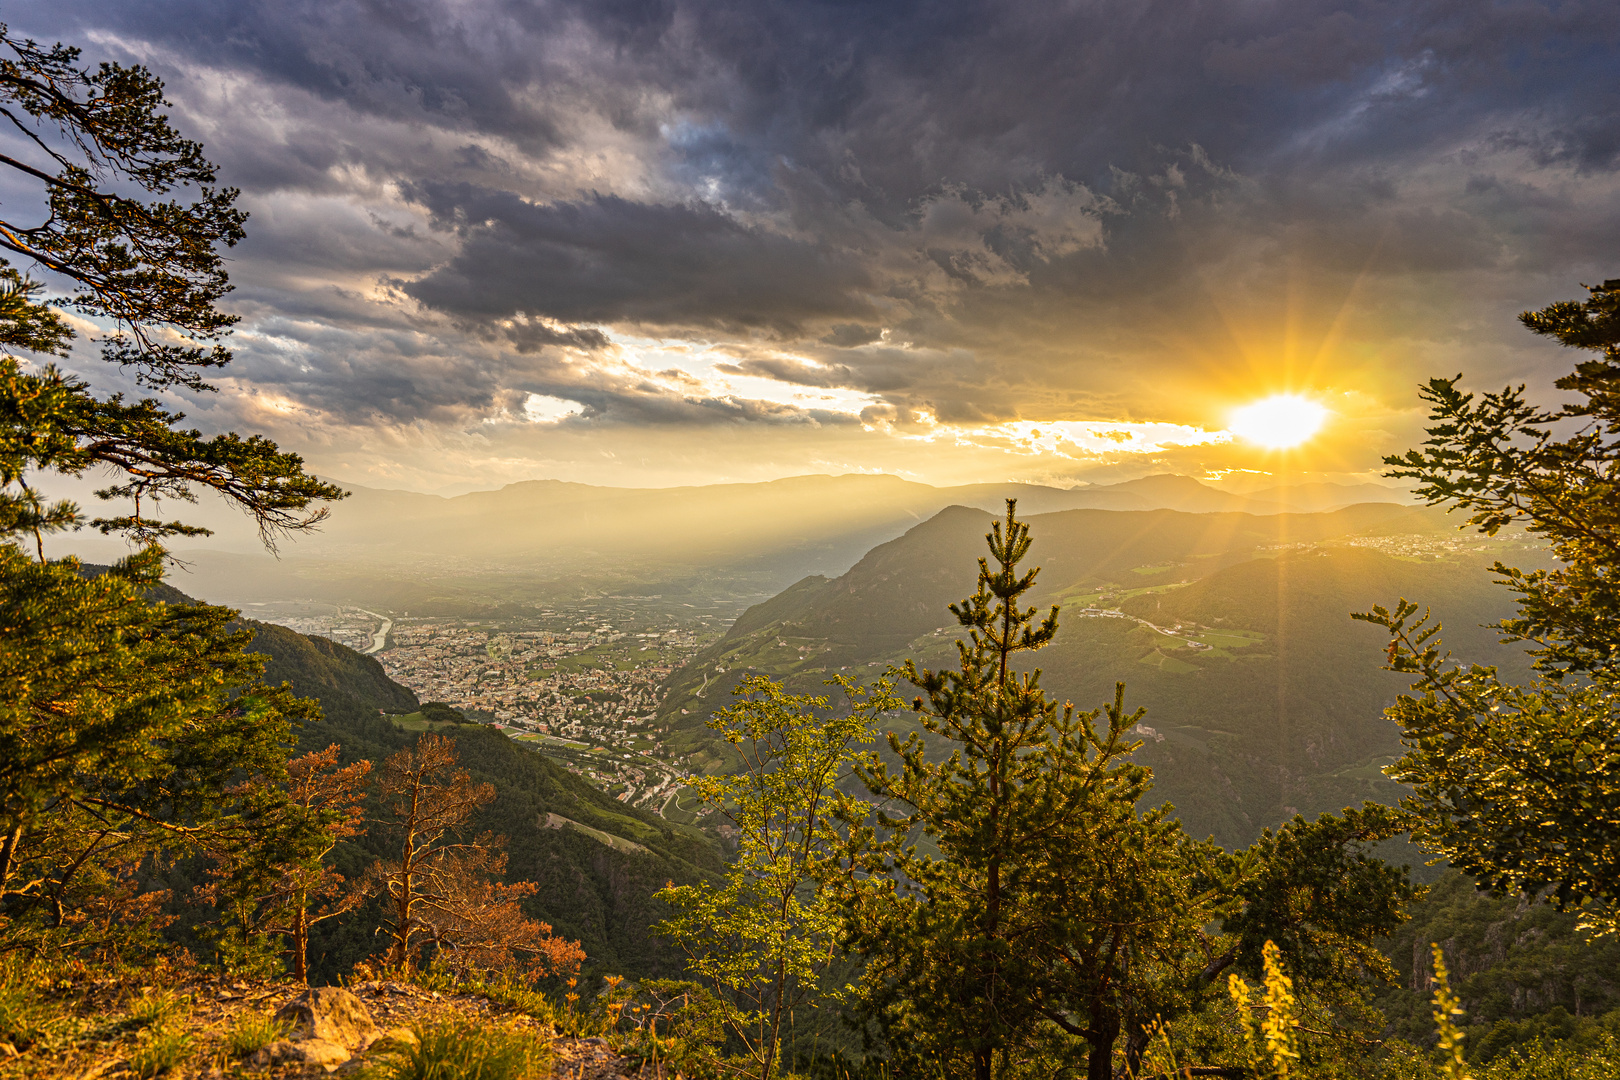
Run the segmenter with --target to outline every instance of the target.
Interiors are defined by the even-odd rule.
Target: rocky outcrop
[[[274,1015],[274,1019],[290,1026],[292,1038],[325,1040],[348,1047],[358,1047],[367,1044],[377,1036],[378,1030],[371,1012],[353,993],[341,988],[312,988],[283,1005]]]
[[[378,1040],[379,1030],[368,1008],[349,991],[338,988],[316,988],[304,992],[282,1006],[274,1015],[275,1020],[287,1027],[287,1037],[262,1048],[250,1056],[250,1064],[261,1066],[276,1064],[298,1064],[332,1071]]]

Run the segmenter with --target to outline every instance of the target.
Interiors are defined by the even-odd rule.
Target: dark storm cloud
[[[562,346],[585,350],[601,350],[610,347],[610,341],[600,330],[593,328],[560,328],[529,319],[513,319],[501,325],[502,334],[519,354],[536,353],[549,346]]]
[[[645,95],[655,90],[701,118],[668,129],[669,151],[696,173],[757,191],[771,185],[764,163],[781,154],[813,167],[841,188],[905,205],[943,180],[993,191],[1043,170],[1096,184],[1114,168],[1141,169],[1165,146],[1198,145],[1243,171],[1289,147],[1297,135],[1379,101],[1398,106],[1383,115],[1362,115],[1358,151],[1420,142],[1490,111],[1532,109],[1523,137],[1554,136],[1588,162],[1605,158],[1583,150],[1612,115],[1617,16],[1609,0],[1480,4],[1475,0],[1160,0],[1141,3],[950,2],[780,3],[746,0],[417,3],[150,2],[64,5],[58,19],[140,35],[203,63],[244,70],[378,118],[419,120],[509,137],[539,153],[563,143],[557,110],[600,107],[624,128],[650,131],[663,121]]]
[[[776,418],[782,406],[746,406],[558,359],[560,351],[606,352],[611,324],[660,327],[672,336],[766,335],[804,357],[741,355],[724,371],[812,387],[851,387],[948,418],[1061,415],[1095,393],[1125,409],[1129,386],[1185,369],[1191,341],[1208,369],[1235,363],[1232,298],[1284,294],[1297,267],[1317,274],[1307,292],[1331,310],[1350,287],[1401,338],[1433,337],[1424,318],[1452,327],[1457,349],[1497,326],[1486,316],[1562,296],[1614,259],[1620,224],[1620,8],[1610,0],[1150,0],[1140,2],[705,0],[382,0],[69,2],[26,12],[26,31],[144,60],[162,71],[230,178],[261,201],[238,277],[254,315],[324,322],[289,352],[246,349],[246,363],[301,399],[359,416],[370,399],[392,415],[468,415],[533,391],[582,402],[588,415],[675,421]],[[1359,347],[1382,348],[1372,327]]]
[[[647,205],[608,195],[538,206],[510,194],[461,185],[419,184],[408,187],[407,196],[429,209],[437,226],[462,233],[462,249],[450,263],[405,288],[410,295],[433,307],[460,315],[504,316],[527,310],[567,322],[626,322],[701,326],[768,327],[791,333],[803,320],[872,314],[859,292],[870,279],[855,259],[742,223],[708,205]]]

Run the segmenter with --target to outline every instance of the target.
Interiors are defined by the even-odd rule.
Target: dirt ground
[[[165,986],[131,986],[120,983],[90,984],[60,996],[60,1007],[31,1045],[19,1047],[0,1042],[0,1080],[93,1080],[140,1076],[141,1052],[159,1030],[184,1033],[187,1041],[179,1062],[162,1075],[172,1080],[201,1080],[353,1077],[358,1080],[379,1062],[390,1040],[381,1038],[372,1049],[356,1048],[347,1062],[322,1065],[288,1061],[256,1064],[252,1057],[233,1056],[227,1041],[230,1032],[251,1014],[267,1019],[307,989],[291,984],[189,980]],[[635,1063],[614,1053],[604,1038],[558,1038],[552,1028],[479,995],[435,992],[400,982],[382,981],[347,986],[369,1012],[379,1033],[453,1020],[486,1023],[548,1039],[552,1053],[551,1076],[555,1080],[614,1080],[642,1075]]]

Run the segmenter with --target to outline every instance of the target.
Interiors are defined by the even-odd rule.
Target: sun
[[[1234,434],[1268,449],[1286,449],[1300,445],[1317,433],[1329,415],[1329,410],[1310,399],[1296,394],[1276,394],[1237,409],[1231,414],[1229,428]]]

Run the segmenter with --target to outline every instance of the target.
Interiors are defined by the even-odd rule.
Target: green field
[[[1140,659],[1139,663],[1158,668],[1164,671],[1182,673],[1197,671],[1197,666],[1168,656],[1156,648],[1152,653]]]
[[[593,646],[581,652],[548,660],[542,666],[529,669],[529,675],[534,678],[545,678],[554,673],[574,674],[594,670],[612,670],[625,671],[657,663],[661,655],[654,650],[619,644]]]
[[[407,714],[397,715],[391,717],[396,726],[403,730],[414,732],[437,731],[449,728],[466,727],[452,722],[430,721],[420,711]]]
[[[667,820],[683,825],[696,826],[701,818],[702,804],[690,787],[677,788],[666,800],[662,809],[662,816]]]

